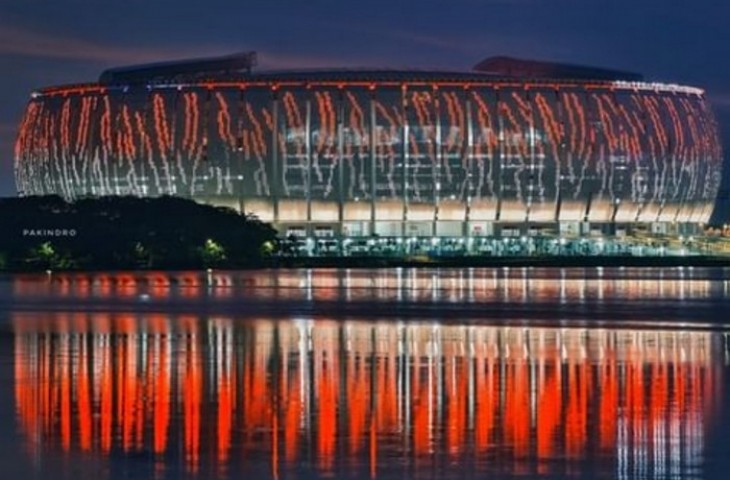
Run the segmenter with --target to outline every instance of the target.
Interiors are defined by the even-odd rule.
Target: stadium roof
[[[420,70],[404,69],[306,69],[252,72],[256,62],[256,52],[247,52],[225,56],[200,59],[184,60],[114,68],[103,71],[98,82],[103,85],[117,85],[223,79],[246,79],[264,81],[291,80],[304,81],[320,79],[324,76],[333,81],[361,80],[370,81],[422,79],[427,80],[481,81],[487,79],[537,79],[619,81],[642,81],[643,77],[639,74],[592,67],[518,59],[507,57],[490,57],[475,65],[471,71]]]
[[[162,78],[169,78],[216,74],[230,74],[240,72],[251,73],[252,68],[256,65],[256,52],[246,52],[231,55],[201,59],[182,60],[114,68],[103,71],[99,79],[99,83],[104,84],[133,83],[139,83]]]
[[[600,80],[613,81],[617,80],[628,81],[643,81],[643,75],[636,73],[585,66],[530,60],[518,59],[510,57],[498,56],[485,59],[473,67],[474,71],[506,77],[534,78]]]

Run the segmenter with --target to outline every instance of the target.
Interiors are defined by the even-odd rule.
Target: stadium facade
[[[285,237],[298,236],[309,253],[355,248],[423,250],[437,244],[456,250],[497,251],[514,242],[536,248],[535,239],[601,238],[641,231],[659,234],[692,234],[709,220],[720,184],[722,155],[716,122],[701,88],[647,82],[638,74],[586,67],[495,57],[479,63],[470,71],[340,70],[254,71],[254,53],[106,70],[96,83],[44,88],[33,93],[21,123],[15,149],[16,184],[20,195],[59,194],[66,198],[116,194],[151,196],[171,194],[239,209],[273,223]]]

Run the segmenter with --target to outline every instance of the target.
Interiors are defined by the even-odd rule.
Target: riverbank
[[[271,259],[270,266],[276,268],[366,268],[423,267],[431,268],[438,267],[450,268],[493,267],[552,267],[556,268],[571,267],[681,267],[730,267],[730,256],[675,256],[653,257],[621,256],[515,256],[506,257],[469,256],[465,257],[347,257],[329,257],[279,258]]]
[[[220,264],[214,271],[277,269],[325,268],[339,269],[344,268],[356,269],[371,268],[464,268],[533,267],[556,268],[623,267],[645,267],[649,268],[666,267],[730,267],[730,256],[693,256],[640,257],[636,256],[528,256],[493,257],[483,256],[449,257],[290,257],[273,257],[248,266]],[[171,265],[166,268],[136,268],[137,271],[164,271],[197,270],[189,265]],[[113,269],[101,268],[65,269],[53,269],[53,272],[131,271],[129,269]],[[0,273],[10,274],[15,273],[36,273],[49,271],[45,269],[32,268],[20,269],[0,269]]]

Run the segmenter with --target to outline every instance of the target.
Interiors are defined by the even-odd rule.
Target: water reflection
[[[696,472],[701,468],[707,432],[723,390],[722,334],[707,332],[443,325],[418,323],[338,322],[326,320],[254,321],[188,316],[81,314],[20,314],[13,315],[16,414],[28,453],[34,458],[47,451],[101,456],[110,462],[109,477],[120,473],[120,458],[134,458],[157,475],[176,474],[282,477],[305,473],[325,476],[458,478],[491,474],[600,475],[662,478]]]
[[[13,277],[11,296],[17,300],[42,298],[105,299],[122,300],[143,297],[153,300],[198,300],[203,297],[221,300],[247,298],[259,300],[417,302],[471,303],[486,302],[560,302],[653,299],[683,300],[730,297],[730,272],[723,269],[685,268],[560,268],[500,268],[432,269],[391,269],[373,270],[323,269],[228,272],[147,272],[125,273],[55,273],[47,275],[20,275]]]

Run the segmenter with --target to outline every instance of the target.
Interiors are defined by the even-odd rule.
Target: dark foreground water
[[[728,478],[730,467],[730,345],[730,271],[719,269],[519,269],[301,271],[60,274],[0,277],[0,469],[3,478],[430,478]]]

